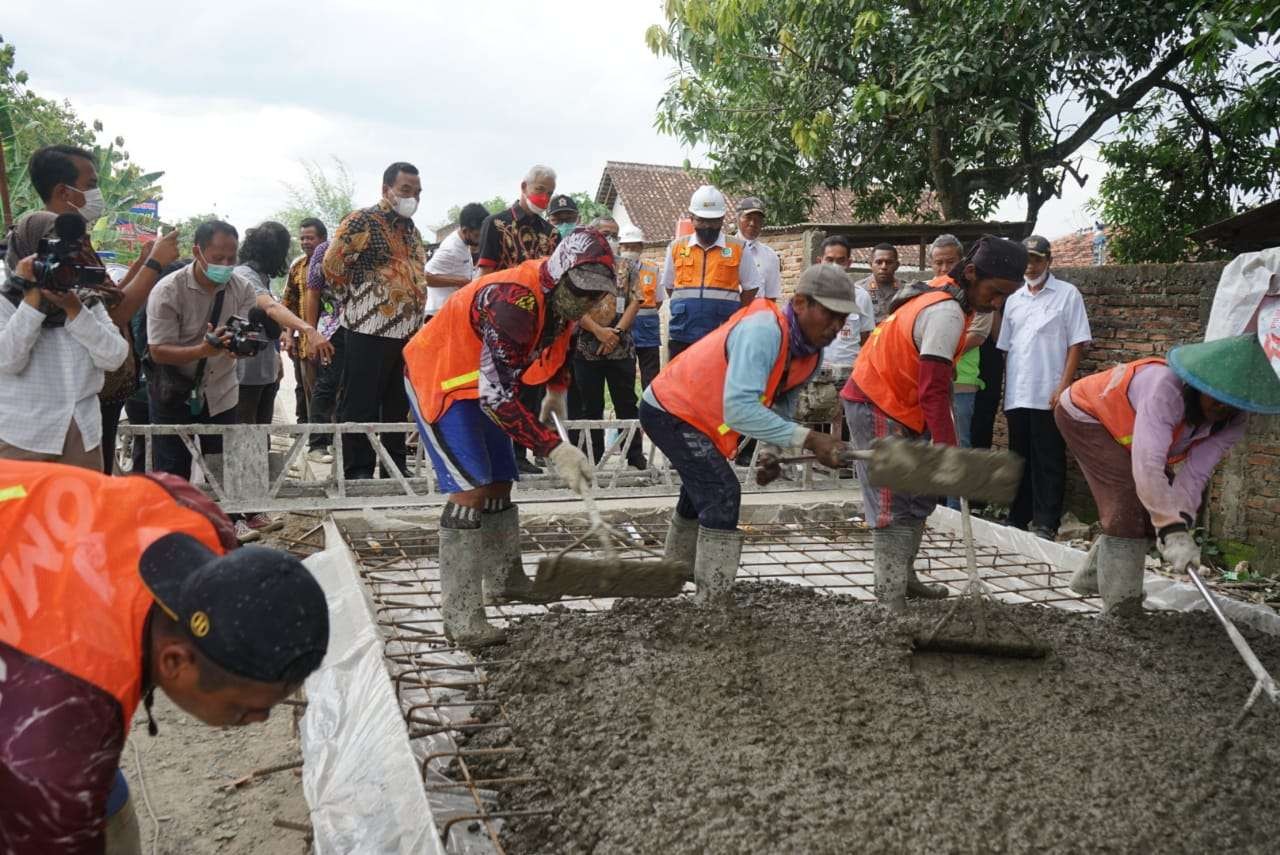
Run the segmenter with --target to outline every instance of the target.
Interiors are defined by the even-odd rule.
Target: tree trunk
[[[929,169],[935,194],[942,211],[943,219],[949,221],[962,221],[970,219],[970,207],[971,190],[956,179],[954,164],[951,158],[950,139],[948,131],[935,121],[930,125],[929,158]]]

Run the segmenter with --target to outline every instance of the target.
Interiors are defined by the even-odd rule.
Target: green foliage
[[[813,186],[852,189],[858,198],[852,217],[873,220],[888,211],[916,218],[923,193],[930,190],[944,219],[965,219],[989,214],[1000,200],[1015,192],[1027,194],[1030,221],[1070,176],[1079,180],[1077,151],[1110,121],[1134,111],[1159,84],[1191,61],[1212,69],[1229,47],[1230,26],[1211,44],[1196,41],[1207,15],[1232,7],[1265,5],[1207,0],[1138,0],[1120,5],[1078,0],[940,0],[927,4],[912,0],[666,0],[666,26],[652,27],[645,36],[651,51],[674,59],[678,66],[658,107],[657,126],[690,144],[707,146],[715,181],[731,191],[751,188],[768,196],[784,222],[805,220]],[[1069,101],[1075,114],[1055,108]]]
[[[500,196],[496,196],[482,203],[490,214],[496,214],[508,208],[512,204],[505,200]],[[442,228],[459,223],[458,222],[463,205],[454,205],[448,209],[445,222],[441,224]]]
[[[1280,193],[1280,77],[1271,69],[1235,61],[1210,72],[1198,72],[1172,84],[1177,91],[1163,91],[1123,121],[1118,138],[1102,145],[1100,152],[1109,169],[1090,208],[1105,221],[1116,226],[1109,246],[1113,258],[1120,263],[1164,263],[1205,260],[1222,256],[1191,241],[1187,234]],[[1188,97],[1195,106],[1194,114],[1185,107]]]
[[[587,225],[597,217],[612,217],[612,211],[604,205],[596,202],[593,194],[582,192],[575,192],[569,194],[579,208],[579,223]]]
[[[356,206],[354,200],[356,188],[348,167],[339,157],[331,156],[333,167],[332,175],[315,161],[301,161],[305,174],[305,183],[301,186],[282,181],[289,204],[270,218],[284,224],[292,234],[290,258],[301,254],[301,248],[296,239],[300,221],[313,217],[321,220],[332,235],[340,223]]]
[[[191,257],[192,253],[193,239],[196,228],[206,221],[218,219],[227,220],[227,215],[214,212],[191,216],[167,225],[178,230],[179,234],[178,239],[181,257]]]

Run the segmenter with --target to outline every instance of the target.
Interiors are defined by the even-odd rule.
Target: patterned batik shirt
[[[638,263],[619,258],[616,265],[618,297],[605,297],[587,314],[597,323],[606,328],[616,328],[629,301],[642,301]],[[601,354],[602,343],[591,332],[581,328],[576,337],[576,354],[589,361],[602,360],[622,360],[635,358],[635,346],[631,330],[625,330],[618,335],[618,344],[607,354]]]
[[[320,311],[316,328],[326,340],[330,340],[341,324],[343,303],[337,299],[324,277],[323,262],[330,243],[327,239],[314,248],[306,277],[306,287],[308,291],[317,291],[320,295]]]
[[[305,292],[309,260],[305,253],[293,261],[286,275],[286,282],[281,303],[298,318],[303,318],[302,297]],[[298,358],[303,359],[307,358],[307,339],[291,329],[288,334],[292,337],[296,345]]]
[[[542,217],[528,212],[518,203],[509,209],[487,217],[482,224],[479,241],[479,259],[477,265],[486,273],[511,268],[527,260],[549,256],[557,245],[558,237],[555,227]]]
[[[409,339],[423,323],[426,290],[425,275],[425,247],[413,220],[398,216],[384,200],[375,206],[354,212],[341,223],[324,256],[323,274],[334,294],[344,302],[342,326],[356,333],[398,339]]]

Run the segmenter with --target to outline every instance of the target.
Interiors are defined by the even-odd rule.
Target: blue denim
[[[703,528],[732,531],[737,529],[741,502],[741,485],[731,465],[708,436],[686,422],[642,400],[639,409],[639,418],[646,436],[660,449],[680,475],[682,481],[676,512],[685,519],[697,519]]]
[[[954,392],[953,397],[953,413],[958,443],[961,448],[971,448],[971,425],[974,413],[977,391],[972,392]],[[960,509],[959,499],[955,497],[947,497],[946,506],[956,510]]]

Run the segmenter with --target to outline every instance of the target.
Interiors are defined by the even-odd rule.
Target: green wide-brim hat
[[[1280,414],[1280,379],[1264,354],[1255,334],[1237,336],[1175,347],[1168,353],[1167,360],[1170,367],[1185,383],[1223,403],[1243,411],[1265,414]]]

